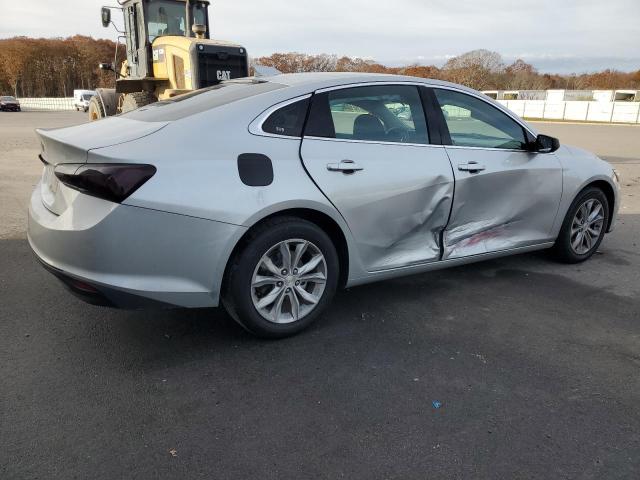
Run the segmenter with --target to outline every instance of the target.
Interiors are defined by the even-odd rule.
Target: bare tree
[[[468,52],[448,60],[442,69],[447,80],[466,85],[479,90],[487,89],[495,85],[497,79],[504,71],[504,63],[500,54],[483,49]]]

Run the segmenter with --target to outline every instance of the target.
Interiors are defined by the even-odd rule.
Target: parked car
[[[43,147],[44,174],[30,201],[28,238],[42,264],[89,301],[127,307],[147,306],[214,307],[221,303],[240,324],[258,336],[281,337],[302,331],[328,307],[336,289],[508,255],[548,248],[565,263],[588,260],[614,225],[619,202],[617,174],[607,162],[584,150],[559,144],[559,140],[540,134],[508,110],[482,94],[459,85],[410,77],[364,74],[319,74],[315,73],[229,81],[101,121],[55,130],[37,130]]]
[[[89,107],[89,103],[92,97],[96,95],[96,92],[92,90],[74,90],[74,96],[73,105],[77,112],[81,110],[87,112]]]
[[[21,110],[20,102],[16,98],[12,96],[0,96],[0,111],[7,111],[20,112]]]

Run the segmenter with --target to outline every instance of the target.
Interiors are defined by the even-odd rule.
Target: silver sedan
[[[611,166],[587,151],[560,145],[557,139],[537,134],[533,128],[497,103],[475,91],[449,83],[401,76],[337,74],[300,74],[230,81],[101,121],[63,129],[38,131],[42,146],[43,177],[31,197],[28,238],[36,256],[74,292],[92,302],[134,308],[147,306],[214,307],[221,303],[240,324],[258,336],[281,337],[303,330],[326,309],[338,287],[350,286],[538,249],[550,249],[563,262],[579,262],[588,259],[613,227],[619,203],[618,178]]]

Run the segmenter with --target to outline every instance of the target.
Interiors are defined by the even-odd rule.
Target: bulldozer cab
[[[112,26],[111,9],[122,10],[125,32],[115,29],[126,38],[126,60],[118,70],[118,44],[113,63],[101,63],[100,68],[114,73],[116,77],[115,88],[99,88],[89,107],[90,118],[96,120],[107,116],[125,112],[198,89],[218,84],[222,81],[249,76],[248,53],[242,46],[231,42],[210,39],[208,12],[209,2],[205,0],[118,0],[120,7],[102,7],[101,14],[103,27]]]
[[[207,29],[202,37],[209,39],[208,1],[164,0],[129,0],[122,3],[126,41],[128,76],[130,78],[142,79],[152,76],[152,66],[151,45],[155,39],[164,36],[172,36],[193,37],[192,28],[193,24],[202,25]]]

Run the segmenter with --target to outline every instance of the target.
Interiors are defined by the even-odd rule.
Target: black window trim
[[[312,93],[309,93],[286,100],[273,105],[262,112],[249,124],[249,132],[254,135],[268,137],[288,139],[296,139],[300,140],[304,134],[304,128],[302,136],[298,136],[282,135],[264,131],[262,127],[269,117],[278,110],[294,103],[312,98]],[[307,112],[305,115],[305,122],[310,107],[311,101],[307,106]]]
[[[507,149],[492,147],[479,147],[473,146],[453,145],[450,135],[449,129],[436,97],[434,90],[439,89],[452,91],[457,93],[464,94],[479,100],[498,111],[506,115],[522,128],[524,137],[527,142],[535,141],[536,133],[531,130],[518,118],[514,116],[514,114],[507,110],[498,106],[479,95],[463,90],[444,85],[425,85],[426,89],[430,91],[430,96],[432,100],[432,107],[434,115],[440,119],[438,121],[444,130],[445,136],[443,143],[447,148],[464,149],[484,150],[508,152],[518,152],[533,153],[526,148],[518,149]]]
[[[472,147],[452,145],[449,131],[433,90],[442,89],[468,95],[486,103],[490,106],[505,114],[524,129],[525,138],[530,141],[535,141],[537,134],[533,131],[511,112],[506,109],[487,100],[483,94],[478,94],[448,85],[442,85],[425,82],[397,81],[370,81],[342,84],[318,89],[311,93],[300,95],[273,105],[258,115],[249,125],[249,132],[254,135],[268,137],[288,139],[310,139],[326,141],[414,146],[422,146],[477,149],[484,150],[526,152],[528,150],[518,149],[501,149],[490,147]],[[310,136],[306,135],[306,126],[312,102],[308,105],[302,137],[273,134],[262,130],[262,125],[275,111],[288,105],[306,99],[311,99],[316,95],[336,90],[369,86],[383,86],[381,85],[416,86],[421,98],[429,135],[429,144],[421,144],[330,138]],[[432,135],[432,128],[435,135]]]
[[[370,81],[368,82],[359,82],[346,84],[342,84],[318,89],[314,92],[314,96],[331,92],[337,90],[365,87],[374,86],[411,86],[416,87],[421,103],[426,122],[429,139],[429,143],[406,143],[366,140],[348,139],[312,136],[306,134],[307,121],[305,123],[305,128],[303,132],[303,139],[339,142],[348,143],[357,143],[391,145],[430,147],[442,147],[442,143],[434,142],[431,136],[431,130],[429,126],[429,118],[421,91],[423,87],[427,87],[430,85],[422,82],[400,81]],[[311,101],[308,113],[311,111]]]
[[[452,144],[448,128],[443,114],[438,106],[437,100],[433,91],[431,88],[426,85],[419,89],[427,119],[427,127],[428,125],[430,139],[434,138],[432,143],[446,146]]]

